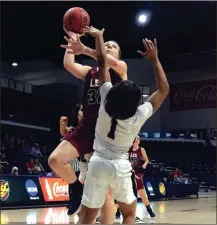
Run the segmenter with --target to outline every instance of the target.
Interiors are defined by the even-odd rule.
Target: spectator
[[[35,143],[33,147],[32,146],[30,154],[34,156],[34,157],[38,157],[42,158],[42,155],[39,148],[39,144],[37,143]]]
[[[178,168],[176,168],[172,173],[173,178],[176,179],[174,178],[178,178],[182,177],[182,173],[180,169]]]
[[[43,157],[44,156],[48,156],[50,154],[47,152],[47,148],[48,147],[44,146],[42,152]]]
[[[35,165],[34,160],[32,157],[29,162],[26,163],[26,167],[28,171],[28,173],[32,174],[32,173],[36,171],[35,169]]]
[[[28,154],[31,154],[31,150],[29,146],[29,144],[24,144],[24,152]]]
[[[36,160],[35,158],[35,172],[39,174],[43,173],[44,171],[44,169],[42,165],[37,158]]]
[[[18,167],[13,167],[11,170],[11,175],[19,175],[18,172]]]
[[[5,154],[3,153],[1,153],[0,156],[0,171],[3,173],[8,173],[9,171],[8,170],[9,164],[6,160]]]
[[[8,165],[10,164],[6,161],[6,157],[4,153],[1,153],[0,163],[4,165]]]

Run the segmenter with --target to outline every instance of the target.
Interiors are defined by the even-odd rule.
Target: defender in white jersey
[[[107,192],[111,186],[113,195],[118,202],[123,218],[123,224],[135,223],[136,199],[133,192],[131,176],[132,167],[128,159],[128,152],[141,127],[145,122],[159,107],[168,94],[169,90],[169,86],[164,72],[157,56],[157,44],[155,39],[154,44],[149,40],[144,40],[144,44],[146,49],[146,53],[139,53],[151,60],[155,72],[158,89],[143,105],[139,106],[141,95],[140,89],[133,81],[122,81],[112,87],[109,74],[107,71],[105,50],[103,36],[103,32],[92,27],[86,28],[86,32],[96,38],[96,44],[97,58],[100,72],[99,72],[101,103],[96,127],[94,144],[93,149],[95,150],[88,165],[88,171],[85,183],[82,201],[83,215],[79,223],[82,224],[86,223],[91,224],[96,216],[99,208],[104,204]]]

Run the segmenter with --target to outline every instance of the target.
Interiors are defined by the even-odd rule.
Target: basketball
[[[89,26],[90,22],[90,18],[88,13],[87,12],[87,11],[82,8],[78,7],[73,7],[75,8],[71,8],[65,12],[63,19],[63,23],[66,29],[75,33],[81,34],[83,33],[83,29],[85,26]]]

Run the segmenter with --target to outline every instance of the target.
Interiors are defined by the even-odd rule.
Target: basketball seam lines
[[[81,25],[80,23],[80,29],[81,27],[83,32],[83,25],[82,27],[83,23],[83,16],[81,8],[80,9],[80,14],[81,20],[80,18],[81,23],[80,21]]]

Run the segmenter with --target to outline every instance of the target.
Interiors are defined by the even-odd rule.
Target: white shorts
[[[80,172],[79,177],[79,181],[83,184],[84,184],[86,177],[88,167],[88,163],[86,162],[81,162],[80,160],[79,165]]]
[[[79,177],[79,181],[83,184],[84,184],[86,177],[88,167],[88,163],[89,163],[91,156],[92,158],[93,153],[87,153],[89,154],[85,154],[84,157],[86,160],[86,162],[84,162],[80,161],[79,164],[80,173]]]
[[[122,159],[117,159],[113,160],[107,159],[94,155],[93,154],[88,165],[88,169],[85,182],[82,200],[82,204],[89,208],[101,208],[105,201],[106,196],[110,186],[112,189],[113,196],[117,201],[128,204],[134,203],[133,202],[136,198],[133,191],[133,187],[131,177],[131,173],[132,169],[131,164],[128,160]]]

